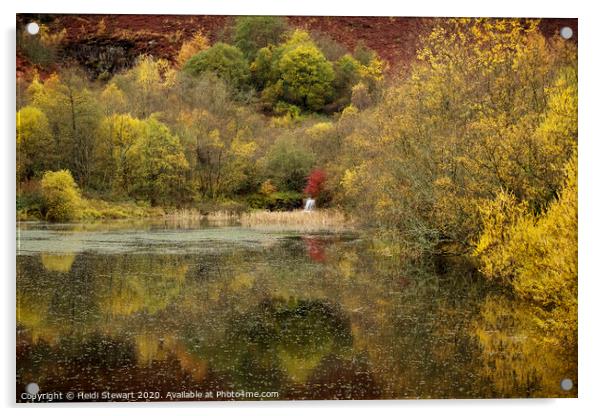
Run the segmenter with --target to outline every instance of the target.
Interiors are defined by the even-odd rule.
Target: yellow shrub
[[[263,195],[269,196],[277,191],[277,189],[270,179],[268,179],[261,184],[259,192]]]
[[[45,216],[47,220],[54,221],[68,221],[79,218],[82,202],[79,190],[69,170],[62,170],[54,172],[48,170],[44,175],[41,181],[41,190],[44,203]]]
[[[76,257],[75,253],[54,254],[50,253],[41,253],[41,261],[44,268],[48,271],[67,273],[70,271]]]
[[[538,216],[528,213],[525,204],[520,204],[511,196],[505,193],[500,193],[495,201],[482,209],[484,229],[474,253],[480,258],[483,272],[489,278],[498,279],[511,286],[519,297],[538,307],[537,324],[548,333],[550,342],[576,343],[577,317],[577,257],[578,251],[577,230],[577,160],[575,155],[566,166],[566,181],[560,196],[557,200],[551,203],[546,212]]]

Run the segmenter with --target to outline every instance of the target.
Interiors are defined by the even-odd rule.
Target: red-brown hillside
[[[142,53],[148,53],[162,58],[173,59],[184,40],[200,29],[214,42],[224,36],[233,20],[233,16],[205,15],[196,16],[185,15],[20,15],[17,20],[24,23],[30,20],[43,20],[53,30],[66,29],[65,56],[76,59],[84,65],[94,61],[94,54],[108,53],[117,45],[122,52],[121,60],[128,61]],[[287,18],[292,26],[322,32],[342,44],[351,49],[360,41],[375,50],[395,68],[403,66],[413,59],[420,35],[428,33],[436,22],[435,18],[389,17],[331,17],[293,16]],[[577,39],[577,19],[543,19],[540,26],[543,33],[548,36],[558,33],[561,27],[572,26]],[[17,74],[23,74],[29,70],[27,60],[18,55],[17,64]]]

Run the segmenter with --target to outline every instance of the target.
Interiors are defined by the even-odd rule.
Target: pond
[[[60,225],[21,222],[18,227],[17,262],[17,344],[16,381],[17,401],[31,401],[23,393],[29,383],[37,383],[40,393],[53,393],[53,401],[369,399],[514,397],[576,397],[576,365],[570,358],[570,352],[549,345],[530,321],[529,305],[519,304],[499,288],[485,281],[470,262],[455,258],[435,258],[409,262],[398,259],[367,235],[347,233],[306,234],[245,228],[234,225],[174,224],[160,221]],[[571,377],[575,385],[569,392],[560,389],[560,381]],[[36,400],[46,401],[51,396],[38,396]]]

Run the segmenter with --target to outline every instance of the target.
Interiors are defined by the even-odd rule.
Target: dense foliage
[[[61,170],[56,172],[46,172],[41,181],[41,188],[44,205],[45,218],[52,221],[67,221],[75,219],[79,217],[81,208],[81,199],[79,190],[71,174],[68,170]]]
[[[233,44],[241,50],[247,59],[254,60],[257,53],[260,49],[271,45],[275,45],[281,42],[284,35],[288,30],[288,26],[286,21],[283,17],[265,16],[241,16],[236,20],[233,37]]]
[[[199,208],[204,203],[237,203],[249,208],[284,210],[301,207],[303,195],[318,197],[318,207],[334,204],[390,242],[390,252],[412,257],[443,252],[474,255],[484,275],[506,287],[534,308],[533,320],[547,332],[544,341],[563,340],[569,348],[576,348],[577,278],[577,54],[575,44],[556,37],[547,39],[539,32],[537,21],[509,19],[444,19],[422,42],[415,61],[385,84],[386,63],[362,44],[351,53],[331,40],[300,30],[289,30],[283,18],[245,17],[235,22],[232,44],[221,42],[210,45],[200,32],[182,45],[176,65],[143,54],[134,66],[104,81],[92,81],[74,68],[63,69],[43,78],[35,76],[17,102],[17,172],[19,209],[38,213],[46,220],[63,221],[80,217],[83,204],[80,195],[143,205]],[[19,46],[42,61],[47,57],[40,48],[59,45],[61,36],[45,32],[41,40],[24,42]],[[483,343],[495,342],[483,334]]]
[[[537,32],[535,22],[526,27],[513,20],[467,20],[450,21],[433,31],[418,54],[418,61],[404,80],[390,89],[376,108],[360,113],[343,146],[344,161],[337,168],[344,192],[343,203],[382,227],[398,230],[405,240],[416,243],[418,249],[435,249],[445,242],[459,242],[469,247],[479,233],[481,226],[478,207],[494,199],[501,189],[512,193],[535,213],[539,213],[559,195],[563,182],[563,169],[576,147],[576,52],[573,45],[556,41],[548,42]]]
[[[419,250],[436,248],[441,242],[459,242],[469,247],[482,229],[478,207],[495,198],[500,189],[509,192],[539,215],[559,195],[563,180],[563,168],[576,147],[576,51],[572,44],[557,39],[545,40],[534,21],[473,19],[445,20],[424,38],[415,63],[387,88],[383,88],[385,66],[375,53],[361,45],[351,54],[321,37],[299,30],[290,31],[281,18],[243,17],[234,24],[233,45],[219,42],[211,46],[200,32],[183,43],[178,59],[182,71],[150,56],[141,56],[135,66],[102,84],[93,84],[75,69],[65,69],[42,80],[36,77],[26,90],[18,114],[18,180],[34,180],[47,170],[69,169],[83,191],[147,201],[153,204],[184,206],[205,199],[238,199],[261,193],[261,185],[270,179],[276,191],[303,192],[311,168],[323,168],[328,179],[323,186],[336,202],[374,225],[395,231]],[[276,116],[268,117],[254,111],[254,103]],[[328,120],[319,112],[342,110]],[[251,88],[250,95],[240,91]]]
[[[566,178],[564,186],[558,199],[554,200],[543,215],[537,216],[530,212],[524,202],[520,202],[511,194],[501,191],[495,199],[482,207],[481,212],[483,219],[483,232],[474,252],[482,259],[482,270],[487,277],[498,279],[511,286],[519,297],[539,307],[537,315],[537,323],[554,335],[548,341],[576,346],[577,315],[577,166],[575,157],[566,164]]]
[[[223,79],[228,84],[235,88],[242,88],[247,84],[249,76],[249,71],[247,62],[242,52],[237,47],[223,43],[217,43],[211,47],[192,56],[184,65],[183,70],[192,74],[197,75],[206,72],[213,72]]]

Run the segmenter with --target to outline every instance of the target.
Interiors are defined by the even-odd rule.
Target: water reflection
[[[61,254],[43,253],[40,256],[43,267],[48,271],[63,272],[65,273],[70,271],[76,256],[74,253]]]
[[[332,399],[575,396],[577,391],[562,392],[558,384],[563,377],[576,378],[576,362],[566,359],[574,353],[546,345],[544,338],[531,328],[527,305],[514,304],[499,290],[486,284],[469,264],[448,260],[404,264],[393,258],[375,254],[369,241],[347,236],[257,236],[229,228],[224,230],[231,242],[207,240],[199,251],[182,246],[178,251],[116,249],[113,240],[105,241],[112,249],[71,253],[34,251],[17,257],[17,401],[26,384],[34,380],[43,391],[106,390],[120,392],[145,390],[164,393],[182,390],[214,391],[221,390],[279,391],[279,399]],[[191,230],[181,229],[193,248],[199,246],[200,229],[191,239]],[[136,246],[144,245],[146,232],[137,233]],[[86,236],[98,242],[102,236]],[[53,231],[35,229],[36,234]]]
[[[325,250],[325,246],[323,238],[318,237],[314,236],[303,236],[302,238],[306,246],[307,251],[308,255],[313,261],[318,262],[324,262],[326,259]]]
[[[497,395],[501,397],[572,397],[576,392],[565,392],[558,387],[561,379],[568,378],[575,382],[577,378],[577,355],[576,346],[572,349],[568,348],[563,339],[541,330],[537,325],[536,312],[533,306],[516,301],[508,296],[496,294],[487,296],[481,307],[481,312],[475,324],[474,331],[480,342],[483,362],[482,373],[484,377],[490,380]]]

